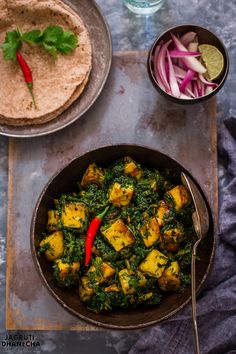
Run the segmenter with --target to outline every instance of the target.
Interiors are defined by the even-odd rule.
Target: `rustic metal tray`
[[[67,126],[75,121],[83,115],[93,104],[100,94],[108,76],[110,70],[112,57],[112,45],[110,32],[107,23],[98,6],[94,0],[66,0],[65,2],[82,18],[87,29],[90,35],[93,53],[92,62],[92,70],[87,84],[81,96],[67,109],[56,118],[44,124],[23,126],[13,126],[0,124],[0,134],[15,137],[32,137],[45,135],[59,130]]]
[[[10,139],[9,149],[9,207],[7,249],[6,325],[7,329],[79,330],[98,329],[81,321],[61,307],[43,285],[35,268],[30,253],[30,226],[33,209],[39,195],[43,187],[56,170],[64,165],[73,158],[89,150],[106,145],[125,143],[141,144],[160,150],[176,159],[189,170],[200,184],[208,199],[217,224],[218,187],[217,182],[217,140],[216,103],[214,98],[204,104],[189,106],[183,106],[172,103],[163,98],[156,92],[148,78],[146,67],[147,52],[132,52],[128,53],[116,53],[114,57],[111,72],[103,91],[95,104],[83,117],[72,125],[59,132],[36,139]]]

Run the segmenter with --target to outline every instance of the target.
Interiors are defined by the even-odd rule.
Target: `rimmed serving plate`
[[[81,96],[67,109],[56,118],[44,124],[19,126],[4,125],[0,123],[0,134],[13,137],[19,137],[23,138],[41,136],[58,131],[64,128],[79,119],[94,103],[100,94],[106,81],[110,70],[112,58],[112,43],[109,29],[105,19],[98,6],[94,0],[82,0],[78,1],[74,0],[66,0],[65,3],[71,7],[82,18],[91,38],[93,56],[92,63],[92,70],[87,84]]]

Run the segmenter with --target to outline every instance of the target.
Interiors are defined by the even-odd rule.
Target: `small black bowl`
[[[212,32],[205,28],[196,25],[192,25],[184,24],[169,29],[160,35],[154,42],[149,51],[147,65],[149,76],[154,86],[160,94],[173,101],[176,103],[184,104],[188,104],[199,103],[204,101],[208,99],[214,95],[222,88],[228,74],[229,68],[229,58],[228,53],[226,48],[220,39]],[[153,67],[153,63],[152,58],[155,51],[156,47],[162,40],[165,42],[172,38],[170,33],[180,36],[189,31],[196,32],[199,40],[199,44],[209,44],[217,47],[222,54],[224,58],[224,69],[220,76],[215,80],[214,80],[218,85],[212,92],[206,95],[200,97],[189,99],[184,99],[173,96],[162,90],[158,84],[154,74]]]

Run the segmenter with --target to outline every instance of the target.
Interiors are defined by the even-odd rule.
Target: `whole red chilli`
[[[35,108],[36,108],[35,100],[33,92],[33,81],[31,69],[29,67],[27,63],[19,51],[17,51],[16,54],[18,63],[20,64],[21,69],[24,76],[24,78],[29,90],[32,97]]]
[[[88,266],[90,261],[91,257],[93,242],[96,236],[98,230],[104,217],[107,212],[109,208],[109,206],[107,206],[105,210],[101,213],[93,218],[88,228],[86,237],[85,246],[85,266]]]

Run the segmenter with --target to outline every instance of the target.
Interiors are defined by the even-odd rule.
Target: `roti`
[[[31,96],[18,63],[4,60],[2,53],[0,53],[0,73],[1,77],[0,94],[0,123],[11,125],[18,125],[41,124],[53,119],[61,113],[67,108],[80,96],[84,89],[88,80],[92,65],[92,47],[88,32],[81,18],[69,7],[59,0],[0,0],[0,44],[4,41],[5,35],[7,31],[11,31],[18,27],[23,32],[38,28],[42,30],[51,25],[59,25],[65,30],[70,30],[77,34],[79,39],[77,47],[72,53],[67,55],[59,54],[55,60],[39,46],[32,46],[25,44],[21,47],[21,52],[32,71],[33,77],[33,88],[37,109],[34,108]]]

